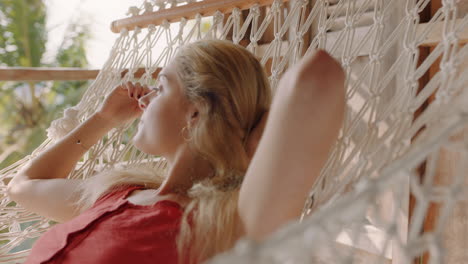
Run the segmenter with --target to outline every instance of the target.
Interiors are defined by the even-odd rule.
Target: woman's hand
[[[101,107],[97,112],[100,117],[112,123],[116,127],[126,124],[141,116],[142,111],[137,100],[151,91],[146,86],[142,86],[138,83],[134,84],[130,82],[126,82],[128,83],[116,87],[107,96]]]

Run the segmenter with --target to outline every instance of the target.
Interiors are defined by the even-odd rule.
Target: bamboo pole
[[[95,79],[99,72],[99,70],[92,70],[76,68],[43,68],[39,67],[35,68],[29,67],[8,67],[6,68],[0,68],[0,81],[35,81],[58,80],[86,80]]]
[[[15,67],[9,67],[7,68],[0,68],[0,81],[61,81],[84,80],[92,80],[96,78],[101,70],[93,70],[77,68],[47,68]],[[135,78],[140,78],[145,72],[145,68],[139,68],[134,75]],[[162,68],[157,68],[153,74],[153,78],[156,78]],[[129,71],[126,69],[121,72],[122,78]]]
[[[417,34],[419,34],[427,29],[427,27],[432,26],[428,34],[424,40],[420,45],[420,47],[435,47],[441,42],[442,38],[444,23],[442,20],[441,22],[437,22],[432,24],[426,23],[422,23],[417,26]],[[468,27],[464,26],[457,34],[458,42],[461,45],[468,43]],[[463,20],[462,18],[458,18],[455,22],[456,28],[461,24]]]
[[[165,9],[154,12],[147,13],[142,15],[116,20],[111,23],[111,30],[115,33],[119,33],[123,29],[133,30],[135,27],[144,28],[151,24],[154,25],[160,25],[165,19],[169,22],[175,22],[180,21],[183,17],[187,19],[194,19],[198,13],[204,16],[214,15],[217,10],[224,14],[231,13],[234,8],[238,8],[241,10],[247,10],[255,4],[260,6],[271,5],[274,0],[204,0],[206,1],[190,3],[182,6],[173,7],[169,9]],[[287,2],[290,0],[283,0],[283,2]]]

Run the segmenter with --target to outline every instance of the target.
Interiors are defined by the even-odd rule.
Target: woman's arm
[[[147,91],[140,86],[127,85],[129,87],[116,87],[108,96],[102,107],[98,111],[63,138],[33,159],[18,172],[14,176],[8,185],[7,192],[11,200],[18,202],[26,209],[41,215],[61,222],[71,219],[79,213],[75,203],[77,199],[76,192],[77,186],[82,180],[66,179],[88,148],[94,145],[112,128],[132,120],[141,114],[136,98]],[[79,139],[82,144],[76,144]]]
[[[20,170],[13,180],[15,180],[16,176],[22,177],[26,177],[30,179],[45,179],[66,178],[75,167],[80,158],[84,155],[88,148],[92,146],[100,140],[113,127],[109,121],[101,117],[99,113],[95,113],[89,118],[55,144],[30,161],[31,162]],[[79,139],[82,144],[76,144]]]
[[[76,144],[77,139],[81,140],[84,146],[91,146],[97,142],[111,128],[106,121],[99,116],[99,114],[94,114],[69,134],[35,158],[15,175],[8,185],[7,190],[10,199],[18,203],[24,208],[30,211],[59,222],[63,222],[71,219],[79,214],[79,209],[75,203],[79,197],[76,192],[81,181],[77,179],[65,179],[74,168],[77,162],[85,152],[85,147]]]
[[[238,208],[247,237],[259,241],[264,239],[282,225],[299,217],[310,190],[328,157],[331,148],[336,140],[343,121],[345,104],[344,73],[339,63],[323,51],[318,51],[307,56],[285,73],[280,82],[269,114],[265,129],[241,187]]]

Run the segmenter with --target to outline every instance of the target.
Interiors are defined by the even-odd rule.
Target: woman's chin
[[[141,144],[141,140],[139,136],[139,135],[138,131],[137,133],[131,140],[131,144],[136,148],[141,151],[146,152],[140,147],[143,146],[145,145],[143,144]]]
[[[149,144],[142,141],[145,141],[136,135],[135,135],[131,141],[131,143],[134,147],[140,151],[150,155],[156,155],[153,149],[149,148]]]

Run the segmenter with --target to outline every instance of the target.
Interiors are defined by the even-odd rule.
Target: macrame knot
[[[411,76],[406,79],[405,78],[405,83],[407,87],[415,87],[419,86],[419,84],[418,80],[416,80],[414,76]]]
[[[453,10],[456,6],[456,1],[454,0],[442,0],[442,4],[443,8]]]
[[[321,35],[325,35],[326,33],[326,27],[324,26],[319,26],[317,30],[318,30],[318,34]]]
[[[216,24],[222,21],[224,17],[224,14],[218,10],[217,10],[214,15],[213,17],[214,19],[214,24]]]
[[[274,41],[276,41],[278,43],[282,42],[281,41],[282,36],[281,32],[275,32],[274,35]],[[279,43],[278,45],[280,45]]]
[[[164,19],[161,25],[163,28],[167,30],[170,29],[170,22],[169,24],[168,20],[165,19],[165,21]]]
[[[410,54],[415,54],[420,51],[419,50],[416,46],[414,42],[411,42],[413,43],[409,43],[412,45],[408,45],[404,44],[403,47],[403,49],[407,52],[412,53]]]
[[[376,64],[376,63],[380,62],[380,61],[382,57],[380,53],[370,53],[369,56],[369,60],[372,64]]]
[[[232,15],[236,16],[234,17],[239,17],[241,13],[240,9],[236,7],[236,9],[235,7],[232,11]]]
[[[143,13],[149,13],[153,12],[153,5],[151,3],[147,2],[145,2],[144,5],[145,12]]]
[[[344,22],[345,26],[345,30],[353,30],[355,22],[355,19],[352,17],[346,17]]]
[[[258,4],[255,4],[255,5],[251,7],[249,12],[253,15],[256,16],[260,16],[260,9]]]
[[[129,33],[128,29],[124,28],[120,30],[120,36],[123,37],[127,37],[128,35],[128,31]]]
[[[349,56],[343,56],[341,60],[342,64],[343,67],[346,68],[350,66],[352,61],[352,58]]]
[[[159,10],[161,10],[165,9],[165,0],[155,0],[154,2],[157,7],[158,5]]]
[[[185,27],[187,23],[187,19],[183,17],[182,16],[180,23],[180,27]]]
[[[412,9],[407,11],[407,16],[409,20],[410,22],[411,20],[411,24],[417,24],[419,22],[420,16],[419,18],[419,13],[418,8],[414,8]]]
[[[282,0],[274,0],[273,4],[272,2],[271,10],[273,10],[278,11],[280,8],[282,4]]]
[[[135,16],[139,15],[140,10],[141,12],[140,8],[139,8],[135,6],[131,6],[128,10],[127,15]]]
[[[300,44],[304,42],[303,34],[301,32],[297,32],[295,37],[295,41]]]
[[[140,32],[141,34],[141,28],[137,26],[136,26],[133,31],[134,32],[133,37],[136,37]]]
[[[248,45],[253,47],[251,48],[254,49],[258,47],[258,39],[254,36],[251,35],[250,38],[249,37],[251,43]]]
[[[148,30],[150,34],[154,33],[156,30],[156,25],[152,24],[149,24],[148,26]]]
[[[456,32],[449,32],[451,33],[447,33],[444,37],[443,40],[444,44],[449,45],[453,43],[457,43],[458,42],[458,38],[456,34],[454,33]]]
[[[50,126],[47,130],[47,137],[51,140],[56,141],[62,138],[75,128],[80,124],[79,119],[79,111],[77,107],[67,108],[64,112],[64,116],[61,118],[53,121]]]
[[[373,26],[376,27],[380,28],[379,29],[384,27],[384,17],[380,16],[378,16],[374,14],[373,18],[374,24]]]

